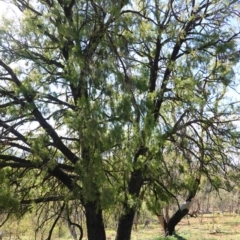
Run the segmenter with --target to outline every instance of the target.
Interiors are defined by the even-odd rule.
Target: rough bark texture
[[[123,215],[121,217],[119,221],[119,223],[117,233],[116,240],[130,240],[131,236],[131,232],[134,218],[135,212],[133,209],[130,212]]]
[[[87,230],[88,240],[106,240],[106,236],[105,231],[102,214],[101,210],[98,209],[96,202],[89,202],[83,207],[85,207],[86,215],[86,220]]]

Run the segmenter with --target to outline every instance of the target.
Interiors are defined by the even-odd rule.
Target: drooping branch
[[[24,205],[28,205],[34,203],[39,204],[37,203],[52,202],[56,202],[63,201],[65,197],[64,195],[60,196],[49,196],[33,199],[25,199],[20,201],[20,204]],[[70,198],[69,200],[71,200]]]
[[[63,211],[65,207],[65,203],[63,203],[62,207],[61,207],[58,215],[54,221],[49,231],[49,232],[48,236],[46,240],[51,240],[52,233],[59,219],[60,218]]]
[[[32,113],[36,119],[42,127],[49,135],[53,140],[55,147],[59,149],[72,163],[76,163],[79,158],[64,144],[60,138],[57,133],[47,121],[46,121],[41,113],[35,104],[33,96],[27,93],[29,92],[25,90],[24,96],[27,101],[27,102],[31,104],[33,109]],[[19,79],[12,69],[8,66],[1,60],[0,61],[0,66],[2,66],[9,74],[16,85],[20,88],[24,88],[24,87]],[[0,122],[0,124],[4,125],[4,123]],[[15,133],[17,131],[11,130]],[[17,135],[21,135],[18,132]]]
[[[9,219],[11,215],[11,213],[7,213],[7,215],[5,219],[1,222],[0,227],[2,227]]]
[[[67,216],[67,220],[70,226],[76,226],[79,230],[80,233],[79,240],[82,240],[83,236],[83,230],[82,226],[76,223],[71,221],[69,214]]]

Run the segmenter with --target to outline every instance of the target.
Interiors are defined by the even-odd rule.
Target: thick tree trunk
[[[102,212],[97,205],[96,202],[89,202],[84,205],[86,213],[86,218],[87,232],[88,240],[106,240],[105,228],[104,227]]]
[[[129,212],[121,216],[119,222],[117,231],[116,240],[130,240],[131,236],[132,227],[135,213],[134,209],[131,209]]]
[[[123,208],[124,206],[124,211],[119,220],[116,238],[116,240],[130,240],[134,217],[136,212],[136,206],[129,207],[128,203],[128,199],[126,197],[125,202]],[[142,171],[138,169],[138,170],[133,171],[130,178],[128,191],[130,195],[135,197],[135,198],[139,197],[140,190],[143,184]],[[139,156],[139,152],[143,150],[140,148],[141,149],[135,154]]]
[[[116,240],[130,240],[134,217],[138,206],[129,206],[128,201],[128,197],[126,197],[123,207],[124,211],[119,220],[118,225]],[[139,197],[140,191],[144,181],[143,179],[142,170],[140,169],[135,169],[131,174],[130,180],[128,184],[128,192],[132,197],[137,198]],[[144,155],[145,155],[148,150],[145,146],[140,146],[138,150],[136,152],[134,158],[134,163],[136,163],[138,159],[139,156]]]

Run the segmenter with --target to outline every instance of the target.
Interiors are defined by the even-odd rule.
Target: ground
[[[217,214],[213,215],[208,213],[207,215],[199,216],[196,218],[185,218],[177,225],[176,230],[177,235],[183,237],[178,239],[187,240],[213,240],[217,239],[228,240],[240,240],[240,215],[234,214]],[[19,221],[13,221],[9,224],[2,226],[0,230],[4,232],[3,240],[11,239],[12,240],[34,240],[34,234],[33,224],[29,218]],[[149,228],[143,228],[143,224],[138,226],[138,231],[133,230],[131,240],[157,240],[162,239],[159,237],[164,235],[157,221],[157,218],[152,217],[151,224],[150,222]],[[63,225],[60,229],[54,231],[53,235],[52,240],[72,240],[69,232],[67,227]],[[115,229],[107,228],[107,240],[114,240],[116,235]],[[42,230],[41,234],[36,237],[37,240],[46,239],[48,231],[45,228],[45,231]],[[85,236],[84,240],[87,240]]]
[[[177,235],[183,237],[180,239],[189,240],[213,240],[217,239],[228,240],[240,240],[240,216],[231,214],[232,215],[223,215],[217,214],[214,216],[211,214],[201,216],[196,217],[198,218],[185,218],[177,225],[176,230]],[[133,231],[131,240],[157,240],[159,236],[162,236],[163,234],[158,223],[153,221],[148,228],[143,229],[143,225],[139,225],[138,231]],[[112,230],[107,230],[108,240],[113,240],[116,233]]]

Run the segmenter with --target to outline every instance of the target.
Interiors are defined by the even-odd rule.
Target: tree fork
[[[181,205],[181,206],[173,215],[170,219],[169,222],[167,222],[165,230],[165,236],[170,236],[174,234],[176,225],[181,221],[183,217],[185,217],[188,213],[192,203],[192,200],[195,196],[197,192],[200,181],[201,176],[200,176],[196,178],[194,184],[193,189],[190,191],[185,203]]]

